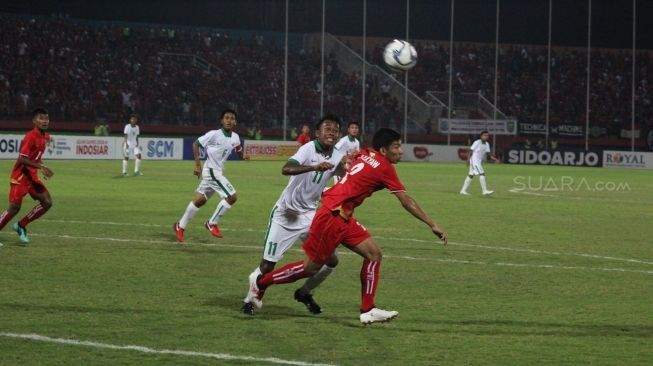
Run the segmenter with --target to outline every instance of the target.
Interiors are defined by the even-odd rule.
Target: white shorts
[[[271,214],[267,231],[265,236],[263,258],[264,260],[276,263],[280,261],[284,255],[298,239],[305,239],[316,211],[312,211],[297,214],[286,210],[281,210],[275,205]]]
[[[131,152],[132,154],[133,152],[133,156],[140,155],[141,153],[141,149],[137,146],[135,147],[126,147],[123,152],[125,158],[129,158]]]
[[[203,194],[207,200],[216,192],[223,198],[225,198],[234,195],[236,191],[232,184],[228,180],[227,178],[223,176],[221,172],[211,169],[204,169],[202,179],[196,191],[197,192]]]
[[[481,164],[477,164],[470,162],[469,169],[469,175],[471,176],[480,175],[484,174],[484,170]]]

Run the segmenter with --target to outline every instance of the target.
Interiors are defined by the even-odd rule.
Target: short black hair
[[[325,121],[334,121],[337,125],[338,129],[340,129],[341,123],[340,124],[340,120],[336,115],[330,114],[326,114],[328,115],[323,116],[316,125],[314,129],[319,130],[322,125]]]
[[[478,135],[481,136],[484,134],[489,134],[489,131],[488,130],[484,130]]]
[[[227,113],[229,113],[233,114],[236,118],[237,120],[237,114],[235,110],[228,108],[222,111],[220,116],[220,120],[222,120]]]
[[[401,140],[401,135],[397,131],[387,128],[381,128],[374,134],[372,144],[373,148],[378,151],[383,147],[388,149],[392,143],[396,141]]]
[[[355,125],[359,127],[360,129],[360,123],[357,121],[353,120],[348,123],[348,127],[351,127],[351,125]]]
[[[36,118],[38,115],[42,114],[47,115],[49,114],[47,110],[45,108],[39,107],[40,108],[35,108],[32,112],[32,119]]]

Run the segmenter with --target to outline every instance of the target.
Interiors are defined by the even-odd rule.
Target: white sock
[[[256,277],[257,277],[262,274],[260,267],[256,267],[256,269],[251,273],[256,273]],[[246,296],[244,300],[244,302],[247,302],[249,294],[249,288]]]
[[[318,286],[330,275],[334,268],[323,265],[318,272],[306,280],[306,281],[300,290],[301,293],[306,294],[310,293],[314,289]]]
[[[221,218],[227,213],[232,206],[228,203],[227,203],[225,199],[222,199],[216,208],[215,212],[214,212],[209,221],[209,224],[217,224],[220,219]]]
[[[484,175],[480,175],[480,184],[483,191],[484,192],[488,191],[487,190],[486,177]]]
[[[471,179],[468,175],[465,180],[463,186],[461,190],[462,192],[466,192],[470,185],[472,181],[472,177]]]
[[[140,169],[141,159],[135,159],[135,173],[140,171]]]
[[[123,159],[122,162],[122,173],[125,174],[126,174],[128,162],[127,160]]]
[[[185,228],[190,220],[195,216],[199,209],[199,208],[195,206],[195,204],[191,201],[188,205],[183,216],[182,217],[179,222],[179,226],[182,228]]]

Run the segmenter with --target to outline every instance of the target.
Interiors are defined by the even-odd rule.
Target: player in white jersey
[[[304,238],[309,229],[324,187],[336,171],[344,169],[341,163],[346,154],[333,148],[339,135],[340,126],[339,119],[332,115],[327,115],[320,120],[316,127],[316,139],[300,147],[298,151],[289,159],[282,169],[282,174],[291,176],[286,187],[272,209],[264,243],[263,256],[259,266],[249,275],[254,278],[272,271],[277,263],[297,239]],[[339,262],[334,254],[325,265],[299,289],[294,294],[295,299],[305,305],[311,313],[320,313],[321,309],[313,299],[311,291],[324,281]],[[242,310],[245,314],[254,315],[254,304],[248,301],[246,296]]]
[[[188,205],[181,219],[173,225],[177,240],[181,243],[184,239],[184,232],[188,223],[213,194],[217,192],[222,198],[213,214],[205,225],[212,235],[219,238],[223,236],[217,225],[219,220],[227,213],[237,200],[236,190],[223,174],[224,164],[233,149],[240,154],[241,159],[249,159],[244,155],[238,134],[232,130],[236,124],[236,111],[229,109],[222,111],[221,118],[222,128],[218,130],[213,130],[198,138],[193,145],[193,150],[195,161],[194,175],[198,176],[201,180],[193,199]],[[202,169],[199,157],[199,149],[200,145],[204,149],[206,156],[206,160]]]
[[[140,130],[137,124],[138,121],[136,115],[131,115],[129,119],[129,123],[124,126],[124,135],[123,148],[124,158],[122,162],[122,175],[127,176],[127,167],[130,154],[133,154],[135,160],[134,175],[142,175],[140,171],[141,157],[141,150],[139,146],[139,140]]]
[[[351,156],[355,155],[360,149],[360,142],[357,137],[359,133],[360,129],[360,124],[356,121],[351,121],[348,126],[347,135],[341,138],[335,146],[336,149],[345,153]],[[334,183],[337,183],[340,178],[341,177],[336,175],[334,178]]]
[[[488,153],[491,159],[496,162],[499,160],[493,155],[491,155],[491,150],[489,142],[489,135],[488,131],[482,131],[479,139],[476,140],[469,149],[467,163],[469,170],[468,176],[465,180],[462,188],[459,194],[466,195],[470,195],[467,191],[475,175],[479,176],[480,183],[483,195],[489,195],[495,192],[487,189],[487,186],[485,174],[482,163]]]

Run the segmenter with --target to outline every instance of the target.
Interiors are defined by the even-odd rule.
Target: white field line
[[[443,263],[484,265],[505,266],[533,268],[561,269],[568,270],[580,270],[603,271],[646,274],[653,275],[653,270],[642,270],[619,268],[572,266],[567,266],[552,264],[505,263],[503,262],[489,262],[432,258],[423,258],[400,255],[392,255],[384,254],[384,258],[393,258],[414,261],[433,261]],[[29,234],[38,237],[45,237],[50,238],[55,237],[64,239],[77,240],[111,241],[115,242],[157,244],[172,245],[179,246],[176,242],[172,241],[154,240],[132,239],[105,237],[77,236],[64,235]],[[184,242],[184,246],[202,246],[246,249],[262,251],[262,246],[254,246],[212,243],[202,243]],[[337,255],[358,255],[352,252],[339,251]],[[290,249],[295,252],[302,252],[302,249]]]
[[[618,261],[643,264],[653,265],[653,261],[609,256],[604,256],[588,253],[561,252],[555,251],[546,251],[531,249],[493,246],[456,242],[449,242],[449,245],[469,247],[492,250],[517,252],[535,254],[562,256],[574,256],[614,261]],[[101,225],[120,226],[158,227],[162,228],[167,227],[172,227],[172,224],[167,226],[156,224],[134,223],[127,223],[104,221],[90,221],[68,220],[61,220],[41,219],[40,221],[64,223]],[[375,238],[386,240],[401,241],[406,241],[422,243],[431,243],[436,244],[440,243],[436,239],[430,240],[379,236],[375,235]],[[222,231],[232,231],[259,232],[264,233],[264,230],[256,230],[251,228],[239,229],[221,228]]]
[[[232,354],[201,352],[164,349],[160,350],[142,346],[132,345],[118,345],[88,341],[60,338],[56,338],[35,334],[23,334],[0,332],[0,336],[9,338],[22,339],[50,343],[89,347],[102,349],[121,350],[125,350],[151,354],[159,354],[208,358],[221,360],[234,361],[243,361],[259,363],[266,363],[286,365],[309,366],[332,366],[328,364],[321,364],[298,361],[280,359],[275,357],[268,357],[264,358],[260,357],[231,355]]]

